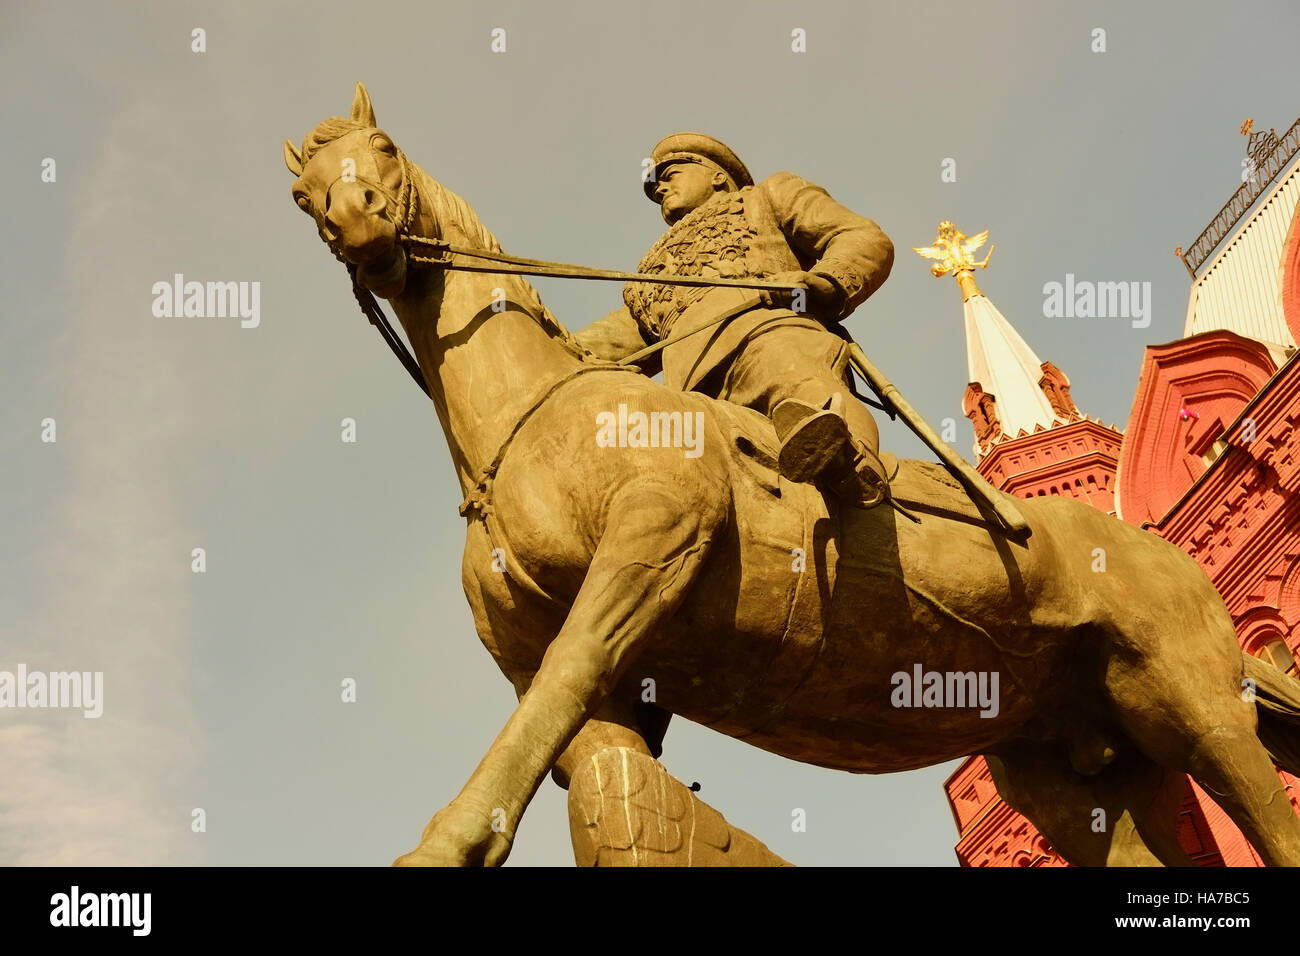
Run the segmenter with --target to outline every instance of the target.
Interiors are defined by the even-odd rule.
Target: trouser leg
[[[848,388],[848,344],[824,329],[796,326],[768,330],[750,340],[728,370],[720,397],[754,408],[772,418],[782,444],[781,467],[787,478],[799,481],[825,479],[836,493],[867,505],[878,503],[887,493],[887,484],[879,457],[879,433],[873,416]]]

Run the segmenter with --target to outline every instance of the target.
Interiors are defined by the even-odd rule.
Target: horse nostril
[[[336,238],[342,225],[337,222],[332,210],[327,209],[322,217],[322,231],[326,233],[332,238]]]

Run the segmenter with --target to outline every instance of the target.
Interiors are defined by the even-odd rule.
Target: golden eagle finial
[[[974,269],[987,267],[988,261],[995,246],[991,246],[983,261],[976,261],[973,254],[984,245],[988,237],[988,229],[969,238],[948,221],[939,223],[938,236],[933,247],[913,247],[919,255],[932,260],[931,272],[936,278],[952,272],[963,291],[963,302],[973,295],[982,295],[973,278]]]

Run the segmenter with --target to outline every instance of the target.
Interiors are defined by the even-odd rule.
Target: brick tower
[[[1185,254],[1176,250],[1193,279],[1183,339],[1147,348],[1128,427],[1123,434],[1076,411],[1064,373],[1039,360],[974,283],[972,252],[986,234],[965,241],[970,249],[933,273],[954,272],[962,289],[970,369],[964,407],[975,428],[977,468],[994,486],[1020,496],[1069,494],[1171,541],[1196,559],[1222,594],[1245,650],[1296,676],[1300,647],[1300,350],[1300,125],[1300,119],[1284,135],[1253,133],[1247,120],[1249,177]],[[955,849],[962,866],[1066,866],[1032,825],[1000,800],[984,760],[973,756],[944,783],[961,838]],[[1189,778],[1179,826],[1179,842],[1201,866],[1258,866],[1260,859],[1224,812]],[[1289,797],[1300,813],[1300,780],[1278,771]],[[934,249],[916,251],[936,259]]]
[[[1122,433],[1080,412],[1071,395],[1069,378],[1053,362],[1041,360],[975,282],[973,270],[987,266],[988,258],[976,263],[972,254],[987,240],[987,232],[968,238],[946,222],[940,224],[936,246],[916,251],[936,262],[930,270],[937,276],[952,274],[961,290],[969,373],[962,408],[974,427],[976,468],[994,487],[1020,497],[1063,495],[1077,498],[1114,515],[1116,478]],[[963,865],[1065,865],[1031,824],[1000,799],[982,756],[968,759],[945,785],[961,837],[955,851]]]

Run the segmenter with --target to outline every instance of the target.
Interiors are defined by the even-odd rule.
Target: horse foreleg
[[[695,500],[678,490],[630,484],[610,503],[606,528],[566,622],[546,652],[536,675],[507,723],[461,792],[426,827],[419,847],[395,861],[397,865],[498,865],[506,859],[522,815],[545,776],[584,724],[595,714],[630,664],[662,622],[677,609],[700,568],[716,529],[725,521],[725,502]]]

